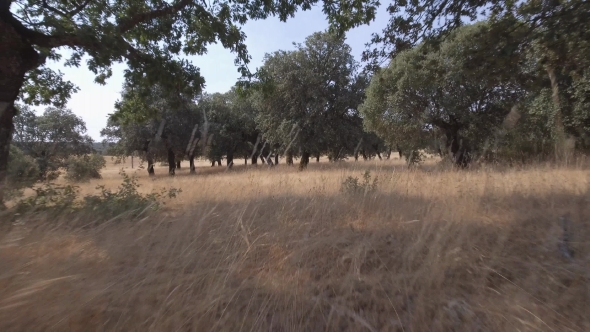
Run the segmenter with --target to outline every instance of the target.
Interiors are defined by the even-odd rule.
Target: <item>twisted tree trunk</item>
[[[151,141],[147,140],[144,144],[143,150],[145,155],[145,160],[147,161],[148,165],[147,169],[148,173],[149,176],[153,176],[155,175],[154,168],[154,161],[153,156],[150,152],[150,147]]]
[[[148,164],[147,171],[149,176],[155,176],[154,166],[154,162],[152,158],[148,158],[147,160]]]
[[[17,113],[14,105],[25,79],[25,74],[43,63],[43,59],[39,55],[35,49],[22,37],[17,32],[14,27],[9,24],[0,18],[0,210],[4,208],[4,195],[9,153],[14,128],[13,123],[13,118]],[[3,2],[2,6],[10,6],[11,0],[5,3]],[[8,10],[8,8],[2,8],[2,10]]]
[[[555,151],[556,159],[561,159],[565,157],[566,151],[565,143],[566,139],[565,131],[563,123],[559,94],[559,87],[557,77],[555,73],[555,69],[553,67],[549,67],[547,70],[548,75],[550,79],[552,91],[552,99],[555,109],[554,119],[555,147]]]
[[[172,149],[170,148],[168,148],[168,158],[169,171],[169,175],[174,176],[175,174],[176,163],[175,160],[175,155]]]
[[[190,172],[191,174],[196,173],[196,168],[194,162],[194,155],[191,154],[189,157],[189,164]]]
[[[227,166],[231,168],[231,167],[233,164],[233,152],[229,152],[227,153],[226,162]]]
[[[301,158],[299,168],[301,170],[302,170],[308,167],[310,157],[310,153],[306,151],[304,151]]]

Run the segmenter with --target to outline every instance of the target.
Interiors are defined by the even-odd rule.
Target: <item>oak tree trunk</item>
[[[21,37],[13,27],[0,18],[0,209],[4,209],[4,194],[10,145],[14,128],[13,123],[13,117],[17,114],[14,105],[25,79],[25,74],[43,63],[42,59],[37,52],[25,39]],[[10,1],[1,4],[10,6]]]
[[[149,156],[147,160],[148,164],[148,169],[147,167],[148,175],[151,176],[155,176],[154,166],[154,162],[152,158],[150,157]]]
[[[468,166],[470,161],[469,156],[469,149],[463,141],[456,130],[451,130],[446,133],[447,141],[447,149],[450,153],[450,154],[455,165],[464,168]]]
[[[274,159],[274,164],[277,165],[279,164],[279,154],[277,154],[279,153],[275,154]]]
[[[559,159],[563,158],[565,154],[565,130],[564,128],[561,110],[559,94],[559,89],[558,80],[553,67],[549,67],[547,70],[550,80],[552,91],[552,99],[555,109],[554,120],[555,146],[555,150],[556,158]]]
[[[176,164],[176,169],[180,169],[181,167],[181,161],[177,161]]]
[[[226,163],[228,167],[232,167],[230,165],[234,164],[233,163],[233,154],[232,152],[228,152],[227,155],[226,159]]]
[[[308,167],[310,157],[310,153],[306,151],[304,151],[301,158],[299,168],[301,170],[302,170]]]
[[[168,159],[169,171],[169,175],[175,175],[176,162],[175,161],[175,155],[172,149],[168,149]]]
[[[190,155],[189,158],[189,164],[190,172],[191,174],[196,172],[196,170],[194,162],[194,155]]]
[[[291,166],[292,165],[294,164],[293,157],[293,156],[292,152],[288,151],[286,155],[286,161],[287,165]]]

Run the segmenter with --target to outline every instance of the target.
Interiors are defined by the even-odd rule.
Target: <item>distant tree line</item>
[[[551,158],[559,161],[575,153],[586,153],[590,147],[589,91],[590,2],[582,0],[469,1],[459,0],[391,0],[386,9],[391,18],[382,32],[373,35],[363,56],[364,69],[350,57],[350,50],[341,37],[347,30],[372,21],[381,2],[372,0],[283,2],[279,1],[233,3],[222,1],[212,5],[190,0],[145,2],[135,1],[106,3],[55,1],[3,2],[0,6],[0,31],[4,42],[0,46],[0,173],[0,209],[3,205],[3,194],[19,101],[28,105],[52,105],[60,110],[78,87],[63,79],[63,74],[45,66],[46,59],[61,61],[63,56],[56,51],[65,47],[72,51],[63,64],[80,67],[83,58],[101,85],[112,75],[112,63],[125,62],[125,90],[104,132],[106,139],[117,144],[114,148],[121,155],[139,150],[150,166],[156,160],[168,161],[171,175],[181,161],[204,155],[218,165],[223,157],[231,163],[237,157],[269,162],[269,156],[285,156],[289,164],[297,156],[303,169],[314,156],[326,155],[332,160],[389,155],[392,150],[404,155],[410,163],[421,161],[423,151],[434,152],[464,168],[474,161],[519,162]],[[293,51],[279,51],[268,55],[263,66],[253,73],[248,70],[249,57],[240,26],[249,20],[278,16],[283,21],[300,9],[306,10],[321,4],[330,24],[329,33],[315,33]],[[236,54],[236,62],[243,78],[233,91],[218,95],[203,95],[204,80],[197,67],[180,55],[204,54],[209,44],[217,41]]]
[[[364,99],[364,92],[369,82],[367,76],[359,72],[359,66],[343,38],[330,33],[317,33],[307,38],[304,45],[298,45],[295,51],[280,51],[267,55],[258,80],[248,85],[241,84],[224,93],[202,94],[195,101],[180,94],[163,94],[157,86],[150,89],[149,93],[126,87],[114,113],[110,116],[108,125],[101,133],[107,142],[111,144],[110,153],[122,156],[138,153],[147,164],[148,174],[154,174],[154,162],[162,161],[169,165],[169,174],[173,174],[183,160],[188,160],[190,169],[194,171],[194,158],[200,156],[206,158],[214,165],[224,159],[229,168],[239,159],[255,164],[261,163],[276,164],[282,155],[288,164],[293,164],[294,158],[299,158],[299,168],[305,168],[311,159],[326,155],[333,161],[361,155],[364,159],[389,157],[392,149],[375,134],[365,131],[362,118],[358,110]]]

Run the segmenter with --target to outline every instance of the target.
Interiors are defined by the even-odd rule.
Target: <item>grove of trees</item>
[[[455,0],[415,1],[392,0],[386,9],[391,19],[383,31],[373,35],[360,63],[355,60],[345,40],[346,30],[372,21],[380,3],[376,1],[323,1],[323,9],[330,23],[329,31],[315,33],[289,51],[280,50],[266,55],[262,66],[253,74],[247,69],[249,58],[240,26],[248,20],[278,16],[284,21],[299,9],[307,10],[319,1],[223,1],[210,4],[189,0],[163,1],[0,1],[0,168],[0,184],[4,186],[11,141],[25,154],[34,158],[40,153],[59,162],[71,154],[88,153],[76,149],[87,146],[85,136],[68,136],[68,148],[56,153],[45,146],[58,140],[44,131],[57,115],[67,118],[67,127],[76,128],[67,134],[83,132],[62,106],[78,88],[44,65],[45,59],[61,59],[58,49],[65,47],[73,51],[64,65],[80,66],[83,58],[101,84],[111,75],[112,63],[126,62],[124,90],[101,135],[111,144],[111,152],[122,157],[137,153],[146,162],[149,174],[154,175],[154,162],[167,162],[171,176],[185,159],[194,173],[194,158],[203,156],[219,166],[224,158],[229,168],[240,158],[250,163],[276,164],[282,155],[290,165],[297,156],[301,170],[314,158],[324,155],[334,162],[348,157],[388,158],[394,150],[411,162],[419,162],[424,151],[435,153],[463,168],[475,161],[518,162],[551,158],[562,159],[574,153],[586,153],[590,148],[590,2],[580,0],[470,1]],[[227,93],[205,94],[200,70],[181,56],[205,53],[208,44],[218,41],[237,55],[236,63],[244,77]],[[20,104],[53,104],[40,118]],[[41,174],[52,170],[39,164]]]
[[[300,9],[307,10],[319,0],[273,1],[216,1],[212,3],[192,0],[156,1],[131,0],[101,1],[75,0],[0,0],[0,186],[0,202],[2,202],[9,152],[13,130],[13,119],[17,113],[15,102],[19,99],[27,103],[63,106],[78,87],[63,79],[62,73],[54,71],[45,65],[47,59],[62,61],[64,65],[79,67],[84,60],[87,66],[96,76],[95,82],[102,84],[112,75],[112,64],[124,62],[127,66],[124,74],[126,85],[145,92],[157,84],[166,93],[194,97],[201,92],[204,82],[198,68],[181,56],[205,54],[209,44],[218,42],[236,54],[236,61],[241,72],[246,74],[249,57],[245,43],[245,35],[239,27],[248,21],[277,16],[284,21]],[[355,0],[351,2],[337,3],[325,1],[322,6],[332,25],[342,31],[370,21],[375,17],[376,1],[366,2]],[[58,50],[66,48],[71,51],[69,58],[64,60]]]
[[[280,156],[285,156],[288,164],[293,164],[293,157],[300,157],[300,167],[305,168],[312,156],[328,155],[331,160],[343,159],[351,155],[361,153],[366,158],[381,154],[386,148],[384,141],[363,129],[363,121],[358,110],[364,99],[364,92],[368,84],[367,76],[359,72],[359,65],[352,56],[350,47],[345,43],[343,38],[331,33],[314,33],[293,51],[279,51],[268,55],[259,71],[259,79],[254,81],[246,88],[242,85],[231,89],[228,93],[202,94],[192,104],[188,98],[161,94],[163,90],[156,86],[148,96],[141,96],[130,87],[124,93],[102,134],[112,146],[111,153],[123,156],[138,153],[148,164],[148,173],[153,174],[153,162],[164,161],[169,164],[169,173],[173,175],[182,160],[189,160],[191,171],[195,171],[193,161],[196,155],[206,157],[215,165],[225,158],[229,168],[239,158],[244,158],[245,162],[277,164]]]
[[[60,174],[65,173],[65,178],[74,181],[84,181],[94,178],[100,178],[100,170],[105,166],[106,162],[103,156],[96,154],[93,148],[93,141],[86,133],[86,125],[84,121],[70,110],[56,107],[48,107],[41,115],[37,115],[31,108],[21,104],[18,108],[18,114],[15,118],[15,125],[7,172],[7,191],[10,197],[18,196],[24,188],[30,187],[40,181],[50,181],[56,179]]]

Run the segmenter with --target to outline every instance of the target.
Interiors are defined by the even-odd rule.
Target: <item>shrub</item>
[[[91,179],[101,179],[100,170],[106,166],[106,162],[103,156],[98,154],[90,154],[92,155],[74,156],[70,156],[67,161],[66,164],[67,171],[65,177],[67,180],[79,182],[88,181]]]
[[[44,211],[50,211],[54,213],[61,213],[69,211],[73,211],[76,209],[75,202],[79,193],[78,187],[69,185],[61,186],[47,182],[36,188],[34,188],[35,194],[19,201],[15,208],[18,213],[26,213]]]
[[[349,176],[342,182],[341,187],[341,192],[350,195],[367,194],[375,192],[377,188],[378,181],[378,177],[376,177],[371,181],[370,171],[366,170],[363,175],[363,180],[362,182],[356,177]]]
[[[413,166],[419,164],[423,162],[425,157],[424,152],[421,150],[408,150],[403,152],[403,154],[405,158],[408,165],[409,166]]]
[[[165,204],[164,198],[175,198],[182,190],[176,188],[164,189],[148,194],[142,194],[137,191],[140,185],[136,177],[131,177],[121,170],[119,174],[123,176],[123,182],[116,191],[107,190],[103,185],[95,187],[101,192],[93,195],[88,195],[79,200],[79,187],[70,185],[60,186],[50,183],[46,183],[35,189],[35,195],[21,200],[17,203],[15,209],[17,213],[30,213],[43,211],[54,215],[74,212],[81,213],[88,212],[100,219],[108,219],[122,215],[134,217],[146,211],[155,211]]]
[[[9,199],[22,196],[22,189],[32,187],[39,179],[39,169],[34,159],[26,155],[19,149],[15,146],[11,144],[8,164],[6,182],[6,198]]]
[[[140,186],[136,177],[127,175],[122,169],[119,174],[123,177],[123,182],[115,192],[111,191],[100,185],[95,188],[101,191],[98,195],[92,195],[84,197],[84,203],[86,208],[94,211],[99,211],[104,217],[111,218],[118,215],[125,214],[132,216],[136,216],[146,210],[157,210],[160,206],[164,204],[163,198],[176,198],[178,194],[183,190],[175,188],[166,189],[162,188],[159,192],[155,192],[148,194],[140,194],[137,190]]]

